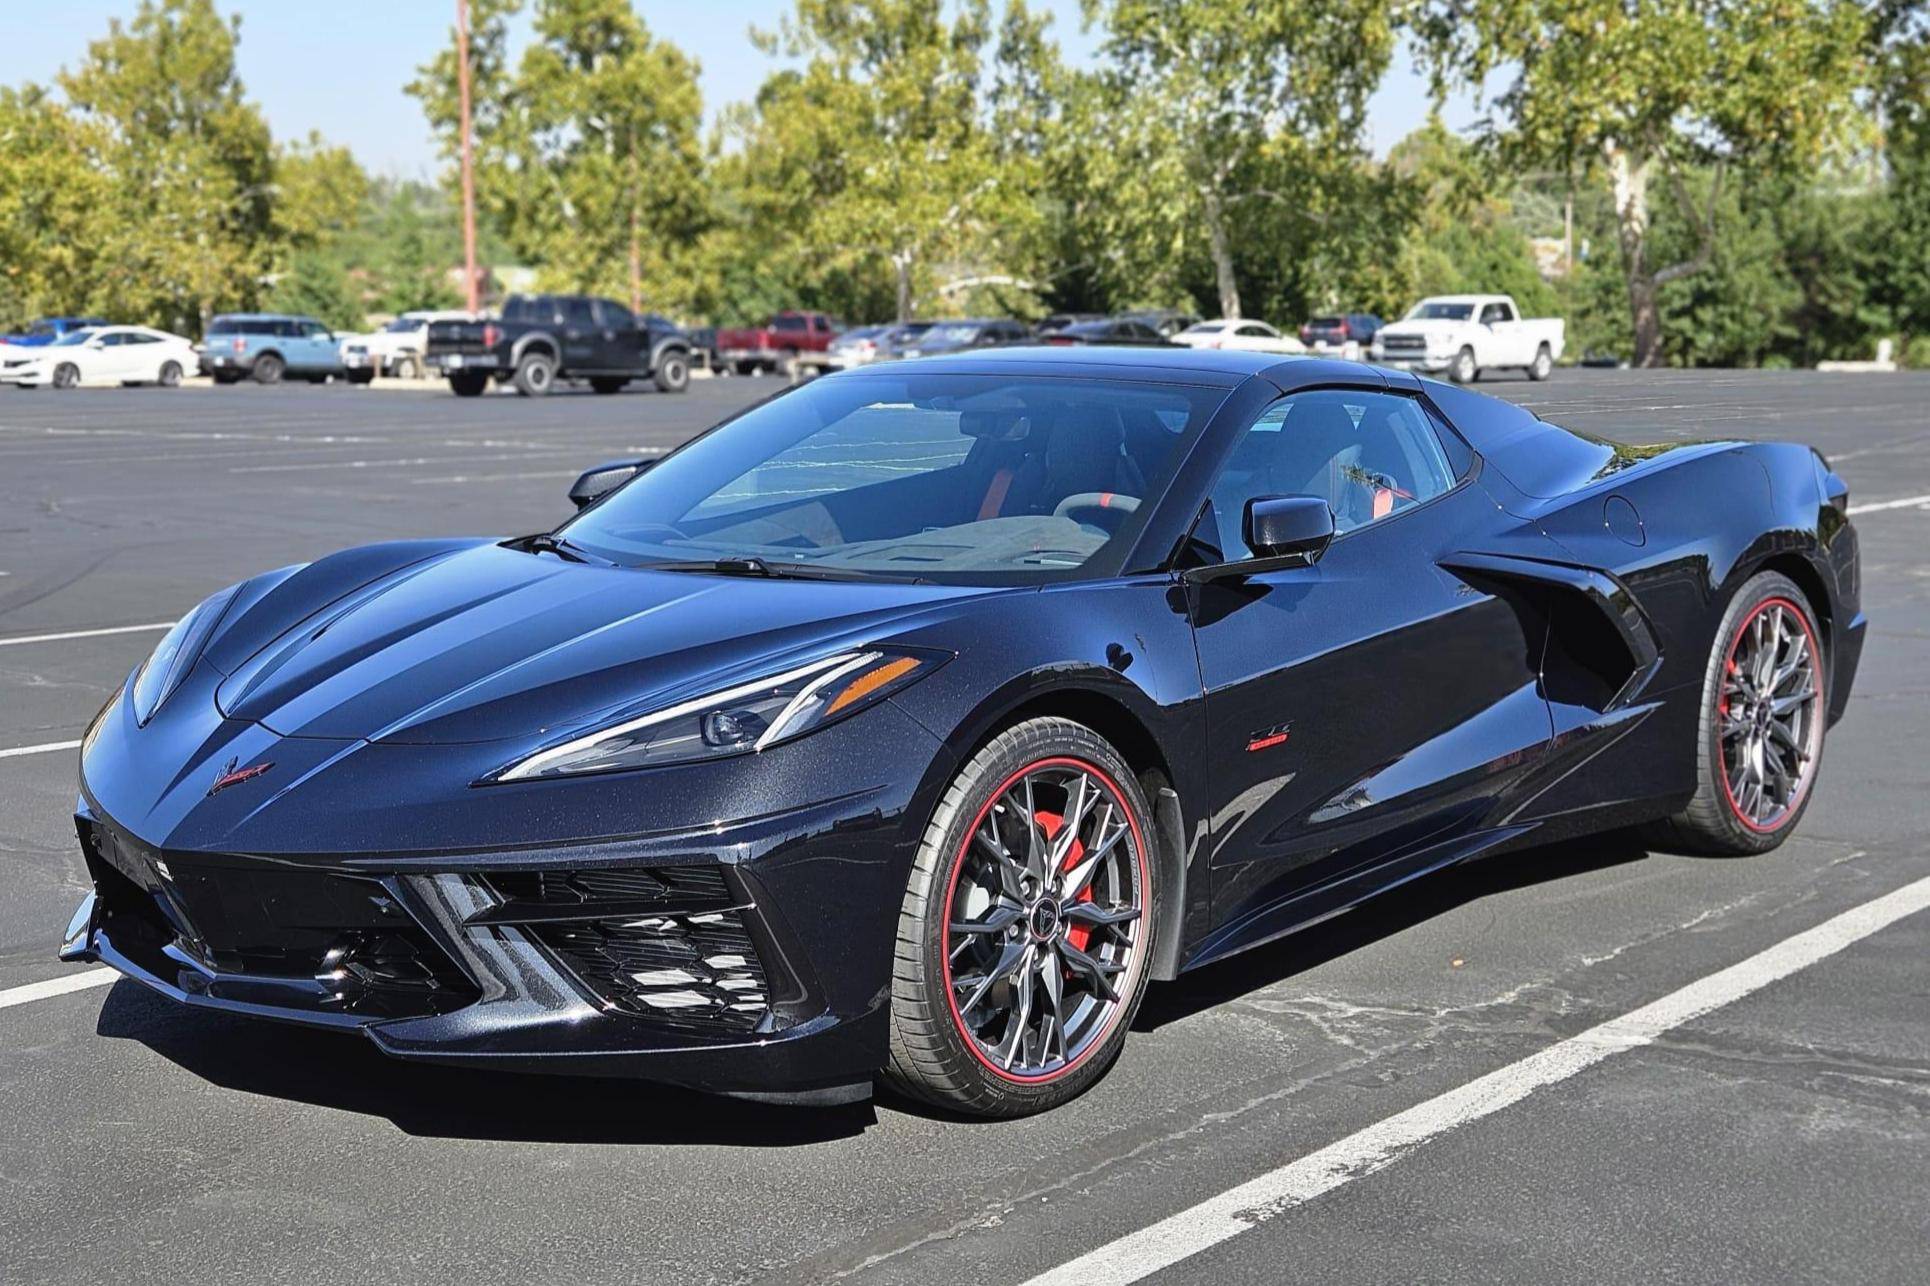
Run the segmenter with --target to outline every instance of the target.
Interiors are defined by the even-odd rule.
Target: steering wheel
[[[1123,516],[1135,512],[1139,506],[1139,498],[1110,492],[1087,492],[1069,495],[1058,503],[1053,512],[1054,517],[1069,517],[1075,513],[1085,511],[1100,511]]]

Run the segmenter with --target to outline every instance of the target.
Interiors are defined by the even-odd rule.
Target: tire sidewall
[[[516,369],[513,381],[518,392],[528,396],[541,396],[547,394],[553,384],[554,372],[554,363],[546,354],[532,353],[522,358]]]
[[[1552,372],[1552,358],[1547,346],[1543,345],[1538,350],[1534,361],[1529,370],[1530,377],[1537,381],[1545,381]]]
[[[1472,350],[1464,348],[1457,355],[1451,371],[1453,382],[1462,384],[1473,383],[1478,373]]]
[[[252,370],[253,379],[258,383],[268,385],[279,383],[285,370],[284,364],[279,357],[269,354],[258,358]]]
[[[56,367],[51,386],[58,390],[65,390],[77,387],[79,380],[77,367],[70,363],[63,363]]]
[[[171,361],[164,364],[158,373],[157,382],[163,387],[171,388],[179,386],[183,373],[181,366],[175,362]]]
[[[689,372],[688,359],[681,353],[665,353],[658,364],[654,380],[661,392],[682,392],[688,386]]]
[[[1742,855],[1765,852],[1779,846],[1800,823],[1814,795],[1827,735],[1829,688],[1828,656],[1822,628],[1806,595],[1794,582],[1779,573],[1762,572],[1747,580],[1733,597],[1715,633],[1705,671],[1698,730],[1698,789],[1691,809],[1711,824],[1720,851]],[[1800,612],[1816,653],[1816,716],[1821,725],[1816,741],[1816,758],[1795,805],[1773,829],[1765,830],[1743,821],[1731,801],[1724,776],[1719,705],[1726,664],[1743,624],[1763,605],[1780,599]]]
[[[1065,719],[1047,718],[1023,722],[990,741],[962,768],[935,811],[922,842],[901,918],[900,937],[916,934],[918,967],[911,981],[920,992],[942,1054],[942,1073],[953,1089],[943,1097],[912,1087],[920,1095],[949,1108],[998,1117],[1022,1116],[1055,1107],[1083,1093],[1104,1075],[1118,1056],[1148,984],[1158,925],[1152,809],[1131,769],[1113,747],[1089,728]],[[1015,1079],[991,1069],[959,1026],[948,990],[944,923],[954,879],[972,828],[1012,776],[1048,760],[1073,760],[1107,778],[1132,812],[1142,891],[1141,933],[1128,976],[1122,979],[1122,1003],[1111,1017],[1108,1031],[1071,1067],[1044,1081]]]

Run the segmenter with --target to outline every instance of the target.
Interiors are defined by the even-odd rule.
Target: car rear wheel
[[[1778,573],[1764,572],[1746,582],[1731,603],[1715,635],[1706,666],[1698,728],[1696,791],[1685,810],[1649,829],[1647,837],[1659,847],[1706,854],[1737,856],[1766,852],[1780,845],[1805,811],[1820,764],[1827,716],[1825,656],[1815,615],[1799,586]]]
[[[1454,383],[1467,384],[1477,381],[1479,370],[1472,347],[1464,347],[1456,356],[1450,370],[1450,376]]]
[[[180,384],[183,373],[182,368],[178,362],[168,361],[162,365],[158,373],[157,381],[160,386],[170,388],[176,387]]]
[[[1130,768],[1116,750],[1088,727],[1060,718],[1039,718],[1016,725],[983,746],[960,772],[935,810],[915,859],[896,937],[887,1082],[904,1093],[951,1110],[987,1117],[1021,1117],[1060,1105],[1092,1086],[1117,1057],[1147,982],[1155,928],[1150,809]]]
[[[458,397],[475,397],[480,395],[486,390],[488,382],[488,374],[479,372],[452,372],[447,377],[448,385]]]
[[[1529,377],[1536,382],[1548,380],[1553,371],[1553,360],[1548,346],[1544,343],[1538,349],[1534,360],[1528,369]]]
[[[677,393],[687,390],[689,381],[690,367],[687,355],[678,351],[669,351],[660,355],[654,373],[654,384],[660,392]]]
[[[252,370],[253,379],[259,384],[270,385],[278,383],[281,379],[284,372],[284,361],[276,354],[264,354],[257,358]]]
[[[56,367],[52,380],[52,385],[55,389],[64,390],[76,387],[79,382],[79,373],[77,367],[71,363],[63,363]]]
[[[517,364],[513,378],[513,383],[518,393],[525,396],[541,396],[546,394],[554,384],[555,362],[547,353],[533,352],[524,355]]]

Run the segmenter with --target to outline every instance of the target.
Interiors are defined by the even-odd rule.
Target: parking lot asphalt
[[[769,1108],[632,1084],[476,1074],[388,1062],[361,1040],[180,1010],[127,981],[46,995],[83,972],[53,961],[54,942],[86,885],[71,826],[76,756],[70,744],[177,613],[246,574],[389,537],[540,531],[564,516],[569,479],[601,460],[666,448],[777,385],[768,379],[697,382],[688,394],[459,399],[445,394],[306,387],[0,393],[0,1104],[0,1281],[259,1280],[1021,1281],[1160,1227],[1182,1251],[1158,1281],[1920,1281],[1930,1278],[1930,912],[1872,925],[1859,908],[1930,878],[1930,375],[1560,371],[1549,384],[1483,383],[1568,426],[1634,441],[1727,435],[1805,440],[1823,449],[1852,487],[1871,633],[1849,715],[1832,735],[1814,803],[1794,840],[1754,860],[1695,860],[1610,838],[1528,851],[1423,880],[1348,916],[1151,991],[1120,1063],[1096,1089],[1061,1111],[1017,1123],[959,1123],[889,1100],[838,1111]],[[1190,1209],[1232,1188],[1334,1155],[1318,1195],[1232,1212],[1228,1235],[1207,1237]],[[1593,1042],[1587,1060],[1524,1096],[1444,1118],[1458,1088]],[[1709,984],[1743,977],[1720,1005],[1604,1047],[1597,1026]],[[1786,975],[1758,965],[1800,934],[1862,926]]]

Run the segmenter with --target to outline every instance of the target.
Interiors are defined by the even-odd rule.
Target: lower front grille
[[[481,991],[378,879],[231,856],[163,853],[112,827],[83,816],[77,824],[98,900],[100,922],[114,945],[142,968],[172,984],[218,996],[233,990],[287,1008],[376,1017],[415,1016],[447,1012],[478,1000]]]
[[[524,930],[541,943],[611,1009],[677,1027],[726,1033],[756,1030],[771,1010],[764,967],[740,911],[726,910],[684,914],[664,914],[628,920],[568,920],[528,925]]]

